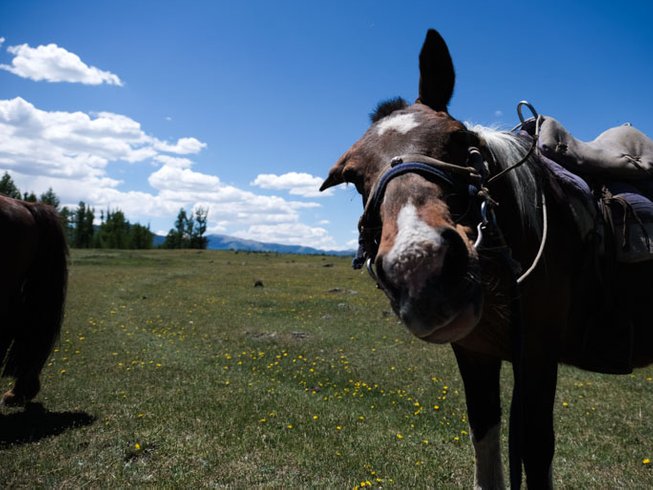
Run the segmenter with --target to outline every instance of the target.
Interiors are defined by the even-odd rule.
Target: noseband
[[[467,166],[462,167],[420,154],[409,154],[393,158],[389,166],[376,181],[359,222],[359,247],[357,255],[352,264],[355,269],[360,269],[365,263],[371,275],[375,278],[372,265],[378,251],[382,222],[380,214],[380,210],[388,184],[394,179],[400,176],[411,173],[417,174],[432,182],[436,182],[462,195],[466,195],[470,200],[479,202],[481,218],[477,226],[478,235],[474,244],[475,249],[479,247],[483,239],[483,232],[493,218],[492,208],[495,203],[491,198],[485,185],[489,175],[489,167],[478,148],[470,146],[468,150]]]

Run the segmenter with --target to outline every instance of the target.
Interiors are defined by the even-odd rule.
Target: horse
[[[500,396],[500,371],[503,360],[512,364],[515,380],[510,411],[509,434],[509,473],[511,488],[520,488],[524,472],[528,488],[551,488],[554,447],[553,411],[559,363],[611,374],[626,373],[653,362],[653,330],[648,326],[646,306],[653,290],[653,260],[632,264],[597,259],[596,233],[580,236],[569,208],[570,199],[550,171],[544,167],[533,136],[526,131],[504,131],[464,125],[447,112],[455,83],[454,65],[447,44],[437,31],[430,29],[419,54],[419,96],[413,105],[398,97],[379,104],[371,116],[371,127],[334,163],[320,190],[345,183],[353,184],[362,197],[364,210],[359,223],[359,252],[353,264],[359,269],[364,263],[406,328],[421,340],[438,344],[451,344],[463,382],[475,462],[474,488],[503,488],[505,483],[500,446],[501,407]],[[611,336],[627,343],[627,362],[605,360],[594,346],[614,345]],[[628,317],[623,334],[609,322],[624,324],[623,316]]]
[[[40,390],[40,374],[58,338],[63,320],[68,276],[68,249],[64,231],[59,213],[51,205],[21,201],[0,195],[0,301],[0,366],[3,376],[15,378],[14,387],[2,395],[1,403],[10,407],[24,405],[35,397]]]

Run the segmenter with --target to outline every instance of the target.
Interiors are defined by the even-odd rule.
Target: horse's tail
[[[3,375],[19,378],[23,376],[38,376],[49,356],[59,336],[63,320],[68,278],[68,248],[64,231],[59,213],[51,206],[39,203],[27,205],[34,218],[38,231],[38,243],[34,261],[22,289],[20,312],[14,320],[25,322],[16,329],[16,336],[8,354]]]

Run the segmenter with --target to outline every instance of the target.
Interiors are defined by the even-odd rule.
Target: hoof
[[[17,396],[12,390],[5,392],[0,400],[0,405],[10,407],[16,407],[23,406],[28,402],[25,398],[21,396]]]

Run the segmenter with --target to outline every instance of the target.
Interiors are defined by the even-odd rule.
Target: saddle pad
[[[591,189],[587,182],[581,177],[573,173],[541,153],[538,160],[548,171],[556,185],[552,186],[552,191],[555,193],[557,202],[565,202],[573,220],[576,224],[576,228],[579,234],[579,238],[584,241],[589,235],[596,233],[596,225],[598,217],[598,211],[594,197]]]
[[[538,146],[542,154],[575,173],[582,175],[599,175],[608,179],[625,179],[630,180],[653,179],[653,141],[640,131],[630,125],[624,125],[609,129],[599,135],[594,141],[584,142],[577,139],[566,130],[558,121],[546,115],[540,125]]]

